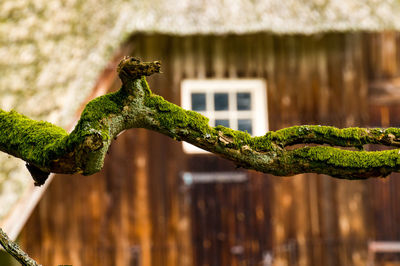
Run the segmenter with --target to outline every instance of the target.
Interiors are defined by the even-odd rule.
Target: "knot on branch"
[[[122,82],[125,83],[130,80],[140,79],[142,75],[143,76],[149,76],[155,73],[161,73],[160,69],[161,69],[161,61],[147,62],[142,62],[137,58],[128,56],[121,60],[118,66],[117,71]]]

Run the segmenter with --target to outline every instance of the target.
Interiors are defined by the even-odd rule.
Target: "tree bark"
[[[362,151],[363,146],[367,144],[378,144],[396,148],[400,147],[400,130],[396,128],[381,129],[353,128],[340,129],[327,126],[297,126],[269,132],[260,137],[251,137],[249,134],[220,126],[210,128],[207,118],[195,112],[183,109],[152,93],[144,77],[160,71],[160,62],[143,63],[134,58],[126,58],[119,63],[118,72],[123,84],[119,91],[96,98],[87,104],[75,129],[69,134],[63,129],[47,122],[32,120],[14,111],[8,112],[0,110],[0,150],[25,160],[35,181],[39,185],[43,183],[48,173],[79,173],[89,175],[101,170],[106,153],[111,142],[121,131],[131,128],[145,128],[159,132],[179,141],[185,141],[232,161],[238,166],[280,176],[285,176],[311,172],[347,179],[364,179],[370,177],[386,176],[392,172],[400,170],[400,149],[380,151]]]
[[[17,244],[10,240],[4,231],[0,228],[0,243],[1,245],[5,250],[7,252],[14,257],[17,261],[21,263],[21,265],[28,266],[41,266],[41,265],[27,255]]]

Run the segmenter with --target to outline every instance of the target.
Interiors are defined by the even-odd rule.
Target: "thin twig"
[[[21,263],[21,265],[28,266],[41,266],[41,265],[27,255],[15,242],[11,241],[5,232],[0,228],[0,243],[7,252],[14,257],[17,261]]]

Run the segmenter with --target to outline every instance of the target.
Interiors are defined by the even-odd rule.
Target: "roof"
[[[7,110],[14,109],[36,119],[44,119],[65,127],[73,122],[75,113],[90,93],[101,71],[106,65],[114,51],[131,33],[140,32],[184,35],[193,34],[215,34],[263,32],[282,33],[303,33],[307,34],[334,31],[400,29],[400,1],[352,0],[290,0],[286,1],[276,0],[207,0],[199,1],[183,0],[179,1],[167,0],[88,0],[84,1],[72,0],[6,0],[0,2],[0,108]],[[22,161],[0,153],[0,221],[14,215],[11,211],[17,209],[15,205],[24,197],[24,202],[31,202],[26,210],[31,210],[44,189],[33,189],[31,179]]]
[[[281,34],[310,34],[331,31],[361,31],[400,30],[400,0],[381,1],[373,0],[258,0],[206,0],[200,1],[182,0],[177,2],[172,0],[161,1],[155,0],[148,0],[144,6],[139,6],[142,1],[138,1],[137,6],[130,6],[132,15],[127,27],[132,31],[157,32],[182,35],[189,34],[218,34],[235,33],[239,34],[255,32],[269,32]]]

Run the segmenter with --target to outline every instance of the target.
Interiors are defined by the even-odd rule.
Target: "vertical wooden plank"
[[[323,259],[322,264],[324,265],[331,266],[340,265],[338,251],[337,246],[341,244],[339,239],[337,238],[338,232],[337,210],[336,208],[337,204],[335,196],[336,184],[335,180],[328,176],[322,175],[318,175],[319,183],[320,198],[318,203],[320,211],[321,236],[325,243],[322,243],[323,249]]]
[[[199,250],[197,250],[199,246],[199,235],[201,232],[198,227],[197,225],[199,221],[198,219],[193,219],[193,218],[190,220],[191,224],[192,232],[193,254],[193,265],[199,265],[199,261],[201,258],[200,253],[199,255]],[[188,190],[188,193],[190,193],[191,209],[191,217],[195,217],[198,213],[198,209],[199,205],[197,203],[197,194],[194,187],[190,186]]]
[[[148,173],[148,149],[135,149],[132,163],[134,166],[134,180],[135,178],[134,187],[129,188],[134,192],[133,197],[134,215],[130,214],[134,217],[134,223],[130,226],[134,228],[134,233],[140,246],[140,253],[141,257],[140,259],[141,265],[146,266],[152,265],[151,248],[152,248],[151,237],[152,231],[150,217],[149,197],[152,196],[149,194]],[[143,145],[148,144],[148,134],[142,129],[137,131],[137,141]]]
[[[230,234],[227,226],[228,222],[227,223],[228,220],[229,206],[226,199],[227,197],[226,186],[219,184],[217,187],[217,199],[219,203],[220,214],[219,221],[221,225],[218,238],[220,243],[220,265],[230,265],[230,257],[229,242],[228,242]]]
[[[213,44],[212,51],[213,51],[212,56],[210,59],[212,60],[212,67],[213,77],[216,78],[224,78],[225,76],[225,61],[223,47],[223,41],[222,37],[218,36],[217,36],[213,38],[212,39],[212,46]]]
[[[263,45],[263,50],[265,61],[264,61],[266,73],[265,77],[267,81],[268,116],[269,126],[269,130],[275,130],[280,128],[277,124],[280,120],[279,103],[280,102],[278,89],[277,88],[275,74],[275,63],[274,40],[273,36],[266,33],[263,37],[264,47]]]
[[[323,123],[329,123],[329,116],[330,90],[328,82],[328,77],[329,75],[327,67],[327,57],[330,51],[330,50],[326,48],[327,40],[325,37],[324,40],[319,42],[317,46],[316,53],[316,66],[317,70],[316,72],[319,78],[318,95],[317,99],[314,99],[314,101],[317,101],[318,111],[318,120]],[[311,48],[311,52],[313,51]]]
[[[256,58],[258,54],[256,41],[257,42],[256,38],[254,34],[248,34],[241,37],[242,39],[241,51],[244,55],[244,73],[245,77],[253,77],[255,76],[257,71],[256,68],[257,64],[256,63]]]
[[[196,73],[197,73],[196,77],[200,79],[204,79],[206,76],[206,45],[205,47],[206,38],[203,36],[196,36],[195,39],[197,43],[197,48],[195,52],[196,56]]]
[[[342,98],[341,102],[343,103],[343,117],[345,117],[345,121],[344,123],[345,127],[354,126],[355,122],[355,115],[354,108],[358,107],[354,103],[355,90],[354,85],[355,74],[354,69],[354,63],[352,59],[352,51],[351,46],[355,45],[354,38],[352,34],[346,34],[345,41],[346,42],[345,49],[345,59],[344,57],[345,62],[343,72],[343,89]]]
[[[193,207],[192,204],[193,200],[190,191],[190,187],[184,184],[181,184],[180,189],[180,200],[179,198],[180,207],[179,205],[180,215],[177,235],[179,245],[178,246],[178,265],[188,266],[190,265],[194,265],[195,255],[193,251],[194,247],[193,248],[194,241],[192,241],[192,235],[194,234],[195,228],[192,228],[191,219],[192,216],[191,213]]]
[[[281,179],[279,183],[277,182],[274,184],[275,188],[274,193],[276,197],[274,200],[275,203],[273,216],[275,217],[273,225],[274,231],[274,244],[278,249],[278,253],[276,258],[275,256],[275,260],[278,265],[285,265],[290,263],[290,258],[292,254],[293,250],[288,246],[288,240],[293,238],[294,229],[296,228],[293,222],[295,220],[294,216],[296,212],[295,207],[293,196],[293,184],[292,180],[288,179]]]
[[[369,84],[368,75],[368,62],[367,58],[369,53],[366,49],[366,45],[364,44],[368,42],[367,34],[363,33],[358,33],[356,36],[357,45],[353,49],[356,73],[355,85],[356,91],[356,96],[359,100],[358,107],[360,107],[355,110],[356,114],[356,120],[359,125],[368,126],[369,115],[368,108],[368,88]]]
[[[390,31],[386,32],[380,33],[382,45],[381,53],[382,67],[381,72],[382,70],[383,77],[391,77],[395,76],[398,72],[398,63],[397,59],[396,38],[396,33]]]
[[[276,60],[275,64],[276,72],[275,72],[277,87],[279,91],[279,106],[280,120],[280,124],[279,128],[287,127],[291,125],[290,121],[291,105],[291,100],[287,85],[287,75],[286,77],[288,63],[286,60],[288,51],[285,49],[286,45],[287,36],[274,36],[274,52],[276,56]]]
[[[126,194],[124,194],[124,189],[127,184],[128,178],[125,177],[125,172],[123,169],[126,158],[124,158],[125,152],[123,148],[117,148],[114,146],[112,150],[108,152],[111,153],[114,158],[114,160],[110,162],[111,171],[107,181],[112,188],[110,191],[111,199],[111,203],[108,207],[107,211],[110,219],[109,227],[111,231],[109,240],[112,244],[113,264],[119,266],[126,265],[128,261],[126,250],[128,250],[128,241],[126,237],[119,237],[126,232],[125,222],[123,221],[128,218],[123,216],[123,200]],[[127,146],[127,136],[119,139],[119,144],[123,147]]]
[[[196,76],[195,73],[197,61],[196,63],[194,59],[195,55],[195,48],[194,41],[195,37],[191,36],[189,36],[182,39],[184,48],[182,52],[182,53],[184,64],[183,70],[184,76],[185,78],[189,78],[193,79]],[[175,83],[174,85],[180,85],[176,83]]]
[[[236,62],[237,58],[237,48],[236,50],[237,44],[237,37],[234,35],[230,35],[227,37],[227,41],[225,44],[225,49],[227,54],[226,58],[227,58],[225,63],[228,70],[228,77],[231,78],[237,78],[238,74],[238,69],[237,71],[238,66]]]
[[[254,70],[254,76],[257,77],[261,78],[265,78],[265,64],[266,56],[264,51],[265,47],[264,38],[265,33],[258,33],[260,34],[256,34],[253,38],[254,51],[253,55],[253,59],[255,63]]]
[[[299,51],[299,44],[297,36],[287,36],[285,42],[285,50],[287,50],[287,54],[285,60],[287,62],[285,72],[286,76],[287,88],[287,96],[289,100],[287,103],[286,99],[283,103],[288,106],[286,112],[288,112],[291,125],[299,125],[301,120],[300,115],[302,114],[298,111],[298,95],[300,94],[300,90],[298,81],[298,73]]]
[[[312,257],[309,259],[312,260],[312,264],[316,265],[321,264],[323,260],[322,256],[323,256],[321,247],[325,239],[321,237],[320,221],[321,217],[318,206],[318,199],[324,196],[319,195],[318,184],[318,175],[308,175],[307,181],[308,189],[309,210],[310,216],[309,215],[310,223],[311,228],[310,233],[311,246],[312,252],[311,251]]]
[[[309,199],[310,195],[310,188],[306,185],[308,185],[308,179],[311,177],[307,175],[298,175],[293,179],[294,191],[294,196],[296,199],[293,203],[293,205],[296,205],[295,210],[295,216],[293,222],[295,223],[296,229],[295,235],[298,246],[297,265],[302,266],[311,265],[313,260],[312,259],[312,251],[313,247],[309,245],[310,233],[310,229],[315,230],[313,226],[315,222],[313,224],[313,218],[310,214],[311,208],[314,206],[311,206],[313,201]]]
[[[311,82],[308,69],[309,67],[309,62],[308,60],[309,56],[308,49],[310,49],[307,40],[309,38],[299,37],[297,43],[299,51],[298,60],[298,70],[296,79],[297,83],[296,87],[297,93],[297,100],[298,112],[301,113],[299,118],[301,123],[304,124],[308,123],[311,119],[311,115],[309,115],[314,113],[309,111],[311,105],[307,103],[311,100],[308,92],[311,87]]]
[[[328,57],[328,68],[329,78],[328,80],[331,93],[330,96],[330,101],[329,110],[330,114],[329,121],[331,125],[342,127],[344,126],[343,121],[344,121],[343,114],[342,105],[343,93],[343,77],[342,72],[344,59],[343,56],[343,34],[333,34],[328,36],[327,37],[328,41],[327,46],[329,50]]]

